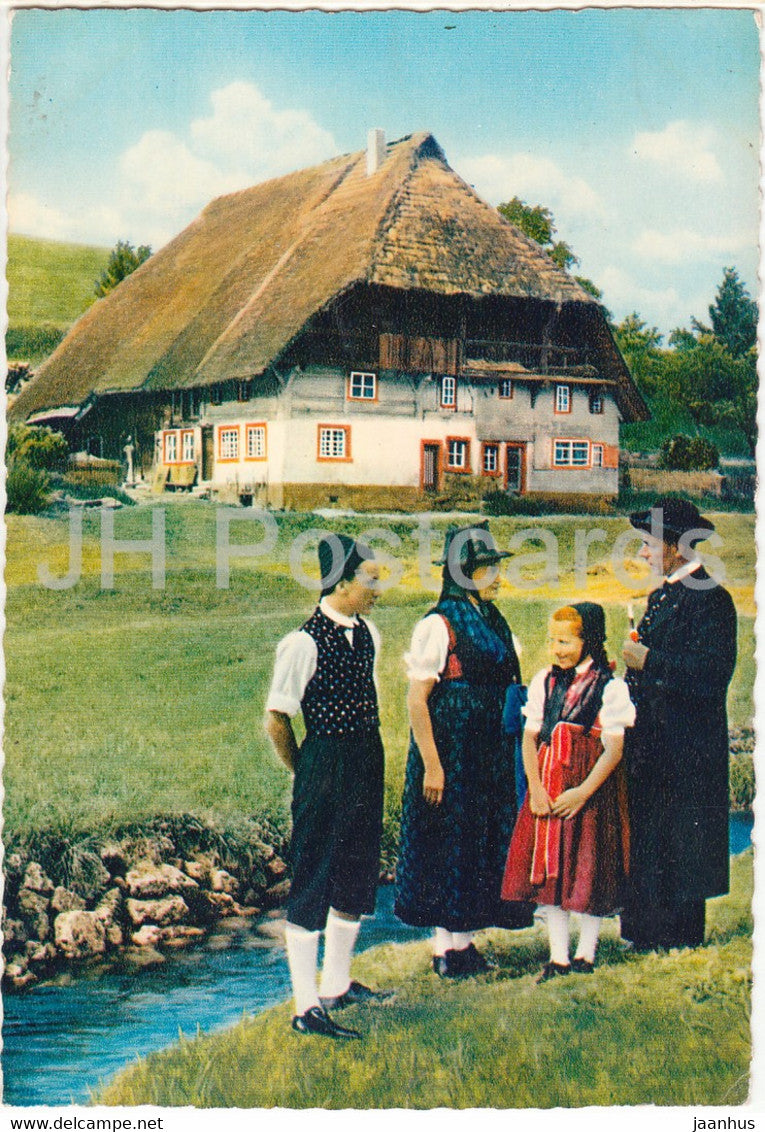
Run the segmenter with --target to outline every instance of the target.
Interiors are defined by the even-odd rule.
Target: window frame
[[[219,424],[217,430],[217,458],[219,463],[235,463],[239,462],[240,456],[240,428],[239,424]],[[236,451],[235,455],[223,455],[223,446],[224,442],[223,437],[224,433],[230,433],[234,435],[236,439],[235,447]]]
[[[441,375],[439,383],[439,405],[441,409],[452,411],[456,411],[457,407],[457,394],[458,388],[457,377],[453,375]],[[453,400],[447,401],[444,396],[445,388],[447,382],[452,383],[453,392],[452,396]]]
[[[578,437],[554,437],[552,441],[552,456],[551,465],[554,470],[587,470],[591,468],[591,455],[592,445],[590,439]],[[574,445],[586,446],[586,461],[582,463],[573,461]],[[566,462],[557,461],[557,445],[568,445],[570,457]]]
[[[464,436],[447,436],[445,439],[445,456],[444,471],[456,474],[471,474],[471,442],[470,437]],[[464,463],[460,465],[456,465],[451,462],[451,457],[450,446],[453,444],[464,444]]]
[[[179,429],[164,429],[162,432],[162,461],[164,465],[173,465],[179,462],[178,454],[179,446]],[[171,440],[174,447],[173,454],[171,458],[169,451]]]
[[[179,463],[190,465],[195,463],[196,457],[196,446],[194,429],[180,429],[180,441],[179,446],[180,454]],[[191,437],[191,454],[187,456],[185,450],[187,437]]]
[[[243,453],[245,461],[250,462],[264,461],[268,459],[267,430],[267,422],[246,422],[244,426],[244,449]],[[262,430],[262,436],[263,438],[261,455],[250,455],[249,447],[250,432],[254,430]]]
[[[595,415],[602,415],[604,412],[604,396],[601,390],[590,391],[588,403],[589,403],[589,413]]]
[[[498,397],[502,400],[509,400],[513,399],[515,390],[515,380],[511,378],[504,378],[499,380],[498,389]],[[503,386],[509,386],[509,392],[503,392]]]
[[[321,423],[317,425],[317,462],[323,463],[330,462],[335,463],[352,461],[351,448],[351,424]],[[344,454],[340,456],[334,455],[322,455],[322,432],[333,431],[344,433]]]
[[[481,475],[493,478],[498,478],[502,476],[501,463],[501,444],[497,441],[481,441],[480,465]],[[496,464],[494,470],[488,470],[485,466],[487,451],[494,448],[496,455]]]
[[[351,371],[347,380],[346,397],[350,401],[370,403],[374,403],[378,401],[378,376],[376,372],[368,371]],[[368,396],[364,393],[365,379],[372,378],[372,394]],[[355,379],[361,379],[361,393],[353,393],[353,384]]]
[[[572,388],[569,383],[559,382],[555,384],[554,403],[554,411],[556,415],[566,415],[571,413],[572,409]],[[560,407],[563,392],[565,391],[565,408]]]

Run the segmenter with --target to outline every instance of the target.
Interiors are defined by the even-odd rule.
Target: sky
[[[380,126],[390,140],[424,129],[433,133],[456,172],[493,206],[514,196],[551,208],[559,233],[581,260],[575,271],[595,281],[617,321],[633,311],[664,334],[707,315],[726,266],[735,266],[753,296],[757,294],[759,112],[759,41],[753,12],[745,9],[623,9],[565,11],[194,11],[147,9],[27,9],[14,11],[11,32],[8,199],[11,232],[111,247],[120,238],[157,249],[187,225],[213,197],[365,147],[368,129]]]

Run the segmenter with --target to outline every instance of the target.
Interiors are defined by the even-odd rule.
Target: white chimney
[[[367,176],[373,175],[381,166],[385,162],[386,152],[385,132],[383,129],[375,128],[368,131],[367,146]]]

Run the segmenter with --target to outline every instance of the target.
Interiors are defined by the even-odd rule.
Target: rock
[[[247,906],[252,907],[257,906],[259,899],[259,894],[252,888],[248,888],[240,902]]]
[[[96,916],[108,927],[121,917],[120,916],[122,909],[122,893],[120,887],[115,887],[106,893],[95,909]]]
[[[287,864],[278,856],[275,856],[267,863],[266,868],[271,877],[278,880],[284,877],[288,870]]]
[[[5,861],[5,869],[7,877],[21,878],[25,867],[26,857],[18,852],[10,853]]]
[[[9,979],[13,980],[23,975],[27,971],[28,961],[26,956],[16,955],[12,959],[5,967],[5,974]]]
[[[186,874],[200,885],[205,884],[209,878],[211,867],[211,862],[203,860],[193,860],[189,861],[184,861],[183,867]]]
[[[124,877],[127,871],[127,858],[125,853],[123,847],[115,843],[109,843],[102,848],[100,855],[102,863],[112,877]]]
[[[214,894],[208,892],[201,889],[189,889],[183,897],[189,909],[189,919],[193,924],[209,926],[217,920],[219,915],[219,909],[213,898]]]
[[[45,913],[41,913],[28,921],[28,927],[30,938],[41,941],[47,940],[51,933],[51,924],[49,916]]]
[[[189,926],[171,926],[161,928],[161,939],[164,946],[176,948],[186,946],[200,939],[205,934],[203,929]]]
[[[236,914],[237,906],[232,898],[228,893],[218,892],[210,892],[207,897],[216,910],[218,915],[222,917],[229,915]]]
[[[54,922],[56,948],[68,959],[81,960],[104,954],[106,947],[106,931],[103,923],[93,911],[73,910],[59,913]]]
[[[127,948],[123,954],[122,958],[125,963],[131,966],[141,968],[146,968],[164,963],[166,958],[154,947],[150,945],[144,945],[142,946],[135,946]]]
[[[156,865],[145,860],[127,873],[125,878],[131,897],[139,899],[152,899],[182,892],[192,887],[198,887],[197,882],[170,864]]]
[[[273,919],[263,921],[257,925],[258,933],[270,939],[280,940],[284,940],[286,921],[283,919]]]
[[[52,962],[56,957],[56,949],[52,943],[39,943],[35,941],[29,941],[26,945],[26,954],[29,963],[39,964]]]
[[[51,900],[51,908],[56,913],[73,910],[80,910],[85,908],[86,904],[82,897],[62,886],[58,886],[54,890]]]
[[[182,922],[188,915],[189,911],[188,905],[180,895],[173,895],[163,899],[151,900],[144,900],[128,899],[125,904],[132,924],[137,927],[149,922],[160,925],[175,924]]]
[[[225,870],[219,868],[211,869],[210,876],[210,885],[213,892],[222,892],[233,896],[237,896],[240,887],[239,882],[229,873]]]
[[[39,892],[23,886],[19,892],[17,902],[22,918],[29,922],[41,914],[46,913],[51,903],[49,897]]]
[[[155,947],[161,940],[161,930],[157,925],[151,924],[146,924],[130,936],[131,940],[134,945],[138,947]]]
[[[27,941],[29,937],[24,924],[21,920],[11,919],[6,919],[3,924],[3,947],[8,952],[12,952],[16,945],[24,945]]]
[[[105,925],[106,935],[106,941],[109,948],[118,948],[122,946],[124,942],[124,933],[122,927],[116,923],[108,923]]]
[[[287,899],[290,892],[291,883],[289,879],[285,879],[270,887],[265,894],[265,898],[271,905],[282,905]]]
[[[39,893],[48,895],[53,892],[54,886],[51,880],[45,873],[39,863],[32,861],[27,867],[24,876],[22,887]]]

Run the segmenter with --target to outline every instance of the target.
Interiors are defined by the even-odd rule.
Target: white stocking
[[[551,961],[561,966],[569,966],[569,913],[558,906],[543,906],[547,925]]]
[[[594,964],[600,929],[601,918],[581,913],[581,922],[579,938],[575,957]]]
[[[462,933],[453,932],[453,948],[457,951],[462,951],[469,947],[473,940],[475,932],[460,932]]]
[[[310,931],[298,925],[287,923],[285,933],[285,939],[288,962],[294,997],[296,1014],[301,1015],[313,1007],[320,1005],[317,984],[317,963],[319,931]]]
[[[436,956],[445,956],[446,951],[454,948],[453,934],[444,928],[436,927],[434,931],[433,946],[433,954]]]
[[[351,957],[360,927],[360,921],[344,919],[330,909],[325,930],[325,947],[320,989],[320,994],[323,998],[340,996],[348,990],[351,982],[350,973]]]

